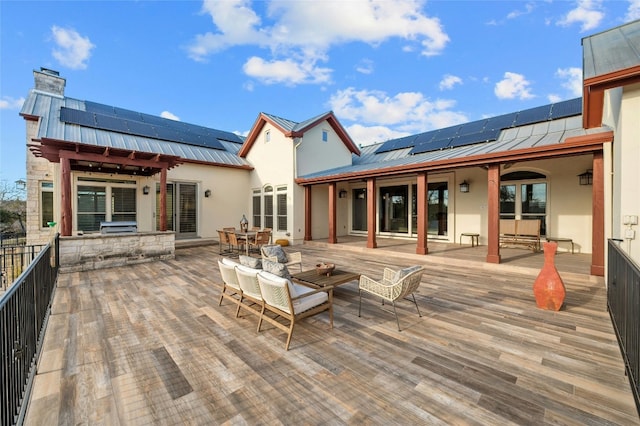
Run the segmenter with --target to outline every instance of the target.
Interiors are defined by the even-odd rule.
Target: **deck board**
[[[362,315],[358,317],[359,295],[355,281],[334,290],[334,329],[330,330],[326,313],[309,318],[296,325],[289,352],[284,350],[286,334],[268,323],[257,333],[257,316],[246,313],[235,319],[235,305],[226,300],[218,306],[221,287],[216,246],[178,249],[175,260],[60,275],[25,424],[183,425],[236,424],[569,424],[640,424],[606,306],[606,291],[602,280],[580,273],[586,262],[576,253],[574,264],[558,267],[567,288],[566,305],[559,313],[537,309],[532,290],[538,260],[523,249],[522,258],[497,266],[475,261],[483,247],[456,247],[454,259],[413,255],[410,247],[395,244],[375,253],[359,247],[335,247],[330,250],[321,243],[295,247],[303,253],[303,266],[308,270],[321,260],[379,279],[385,266],[394,268],[419,263],[426,268],[416,299],[423,317],[419,317],[411,300],[396,303],[403,332],[398,332],[392,308],[365,294],[362,299]]]

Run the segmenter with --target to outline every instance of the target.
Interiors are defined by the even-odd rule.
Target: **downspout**
[[[297,137],[293,139],[294,141],[294,150],[293,161],[294,179],[298,178],[297,163],[297,151],[298,147],[302,144],[301,138]]]

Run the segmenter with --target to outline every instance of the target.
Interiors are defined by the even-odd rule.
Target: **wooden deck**
[[[215,246],[179,249],[175,260],[106,270],[61,274],[25,424],[69,425],[343,424],[498,424],[631,425],[640,423],[606,307],[604,281],[575,271],[559,269],[567,288],[566,307],[558,313],[536,309],[532,291],[536,261],[524,249],[516,249],[529,263],[516,259],[497,266],[471,260],[473,256],[486,257],[486,247],[450,247],[449,256],[438,255],[435,246],[429,246],[433,256],[414,256],[415,244],[366,251],[356,240],[328,248],[321,242],[288,248],[302,251],[305,270],[321,260],[378,278],[384,266],[396,267],[419,263],[426,268],[417,298],[423,317],[419,317],[409,300],[397,304],[403,331],[398,333],[392,309],[369,297],[362,297],[362,315],[359,319],[357,283],[342,284],[334,293],[334,330],[328,330],[328,315],[321,314],[303,321],[293,334],[290,351],[284,351],[285,334],[269,324],[256,334],[257,318],[253,315],[234,318],[235,309],[229,301],[217,306],[221,288]],[[581,255],[565,256],[578,266]]]

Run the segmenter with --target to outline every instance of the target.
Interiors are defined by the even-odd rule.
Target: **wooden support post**
[[[592,204],[592,248],[591,275],[604,276],[605,267],[604,262],[605,239],[604,234],[604,176],[603,151],[595,152],[593,157]]]
[[[491,164],[488,170],[488,195],[487,199],[488,219],[488,251],[486,261],[489,263],[500,263],[501,259],[500,254],[499,242],[500,198],[500,164]]]
[[[167,176],[167,169],[162,167],[160,174],[160,227],[160,231],[167,231],[167,211],[166,204],[167,196],[166,192]]]
[[[336,213],[336,187],[337,187],[335,182],[329,183],[329,189],[328,193],[329,201],[328,203],[329,207],[329,236],[328,241],[331,245],[337,243],[337,238],[336,234],[337,226],[336,222],[337,218]]]
[[[428,211],[427,198],[428,178],[426,172],[420,172],[417,177],[417,241],[416,254],[428,254],[428,248],[427,237],[428,229]]]
[[[375,178],[367,178],[367,183],[367,248],[377,248],[376,235],[376,182]]]
[[[311,241],[312,239],[312,186],[308,185],[304,187],[305,193],[304,191],[305,197],[305,228],[304,241]]]
[[[73,227],[72,220],[73,216],[72,205],[72,195],[71,172],[70,159],[65,157],[60,157],[61,173],[61,224],[60,231],[62,236],[71,236]]]

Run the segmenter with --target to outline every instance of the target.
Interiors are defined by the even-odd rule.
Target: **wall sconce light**
[[[204,191],[204,196],[207,198],[211,196],[211,191],[212,190],[208,189]]]
[[[148,195],[150,191],[150,187],[147,185],[146,184],[143,188],[143,194]]]
[[[347,196],[347,191],[343,189],[339,191],[339,198],[346,198]]]
[[[470,188],[469,184],[465,179],[459,186],[460,188],[460,192],[463,193],[468,193]]]
[[[579,179],[579,184],[582,185],[592,185],[593,181],[593,174],[591,169],[588,170],[586,170],[583,174],[578,175]]]

